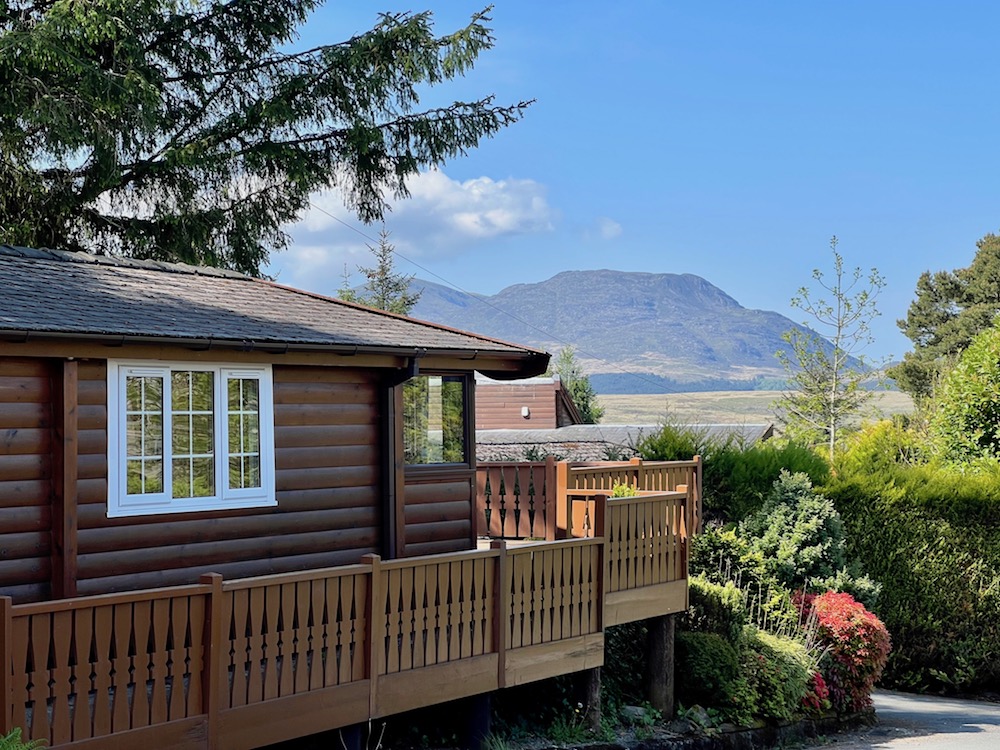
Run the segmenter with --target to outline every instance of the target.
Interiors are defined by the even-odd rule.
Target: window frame
[[[268,364],[243,365],[236,363],[145,360],[107,360],[107,459],[108,491],[107,514],[109,518],[164,514],[244,509],[276,506],[272,367]],[[171,374],[179,371],[211,372],[213,376],[213,437],[215,492],[211,497],[172,498],[172,459]],[[163,406],[162,431],[163,490],[159,493],[128,495],[127,468],[126,378],[131,375],[143,375],[163,378],[162,401]],[[228,383],[233,379],[255,379],[258,383],[260,466],[260,487],[229,489]]]
[[[473,424],[474,420],[473,379],[469,373],[432,370],[422,371],[412,379],[424,377],[442,377],[460,379],[462,384],[462,433],[464,460],[456,462],[411,463],[404,461],[405,472],[409,475],[429,474],[438,471],[451,469],[468,468],[473,466],[475,453]],[[405,435],[406,425],[405,408],[400,416],[400,428],[401,434]],[[399,385],[401,393],[401,404],[403,399],[402,392],[407,383]]]

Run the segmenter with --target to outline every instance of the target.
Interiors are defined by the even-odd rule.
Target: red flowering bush
[[[810,606],[816,618],[817,636],[824,653],[820,663],[832,705],[838,712],[852,712],[866,709],[871,706],[870,694],[886,663],[891,646],[889,633],[882,622],[849,594],[829,591],[802,603],[806,609]]]
[[[807,692],[802,701],[802,706],[808,713],[819,713],[830,708],[829,689],[823,676],[820,672],[813,672],[807,686]]]

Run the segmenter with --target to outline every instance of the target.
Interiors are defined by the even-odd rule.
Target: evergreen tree
[[[289,240],[282,228],[306,210],[312,192],[335,186],[363,222],[381,220],[388,195],[407,196],[406,178],[463,153],[521,117],[528,102],[498,107],[492,97],[421,111],[420,96],[426,88],[463,75],[494,42],[486,11],[475,14],[468,26],[443,36],[433,34],[431,13],[383,13],[373,29],[347,40],[289,52],[317,0],[104,0],[100,2],[1,0],[0,5],[0,242],[216,265],[256,274],[271,252],[285,248]]]
[[[558,375],[563,386],[571,396],[585,424],[597,424],[603,416],[604,410],[597,401],[597,395],[593,389],[588,376],[584,374],[581,366],[575,356],[575,350],[570,346],[565,346],[559,353],[553,372]]]
[[[383,228],[380,233],[378,246],[366,246],[375,255],[376,265],[372,267],[358,266],[358,270],[368,279],[363,287],[364,293],[359,294],[349,286],[349,278],[345,271],[344,283],[338,293],[340,299],[384,310],[401,315],[408,315],[420,298],[422,290],[414,292],[409,289],[414,276],[395,273],[393,257],[394,247],[388,241],[390,233]]]
[[[914,350],[906,354],[902,362],[889,371],[899,387],[921,402],[931,395],[938,380],[956,364],[959,356],[979,332],[991,327],[1000,309],[1000,236],[989,234],[977,242],[977,252],[970,266],[952,271],[924,272],[918,279],[916,297],[909,307],[906,318],[897,322],[901,330],[914,343]]]
[[[830,243],[834,261],[832,278],[827,282],[819,268],[812,272],[819,289],[830,298],[816,297],[804,286],[791,303],[810,317],[803,325],[818,327],[822,335],[793,328],[782,336],[792,349],[775,353],[786,371],[790,388],[776,403],[777,414],[788,432],[806,437],[819,436],[826,442],[832,461],[839,432],[847,420],[858,413],[873,396],[873,391],[864,386],[872,376],[873,368],[868,366],[862,350],[873,341],[869,323],[880,314],[875,306],[877,298],[885,282],[874,267],[866,277],[859,267],[848,273],[837,249],[838,241],[834,236]]]

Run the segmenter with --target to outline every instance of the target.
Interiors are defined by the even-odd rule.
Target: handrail
[[[0,730],[22,727],[26,740],[44,739],[54,746],[89,741],[125,732],[152,731],[181,722],[190,747],[226,746],[226,737],[243,719],[224,718],[255,706],[295,700],[320,691],[351,691],[354,722],[393,712],[401,700],[427,705],[437,697],[412,693],[419,670],[476,663],[476,692],[559,672],[551,645],[566,640],[566,664],[580,668],[580,649],[601,648],[606,592],[615,588],[606,578],[617,562],[611,552],[620,502],[596,497],[594,537],[532,543],[511,547],[500,541],[494,548],[386,561],[372,554],[356,565],[224,581],[219,574],[205,574],[198,584],[18,605],[0,596],[0,629],[6,668],[0,672]],[[531,649],[548,648],[541,672]],[[653,499],[642,497],[634,505],[656,507]],[[368,695],[360,709],[357,695]],[[484,668],[493,677],[483,683]],[[336,715],[323,720],[336,725]]]

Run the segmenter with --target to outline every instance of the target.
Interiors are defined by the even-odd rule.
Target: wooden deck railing
[[[386,561],[370,554],[358,565],[228,581],[213,572],[195,585],[20,605],[0,596],[2,667],[0,671],[0,734],[20,726],[26,739],[45,739],[51,746],[93,750],[109,747],[252,748],[437,703],[602,665],[605,626],[682,610],[687,604],[687,519],[690,494],[670,492],[609,500],[597,490],[578,490],[587,494],[594,522],[586,538],[518,544],[494,540],[490,549]]]
[[[699,456],[689,461],[647,462],[637,459],[626,462],[599,462],[587,463],[557,462],[551,457],[544,462],[502,462],[480,463],[477,468],[476,532],[478,536],[499,539],[553,539],[584,535],[580,531],[593,520],[580,518],[585,509],[573,504],[579,497],[610,494],[616,484],[626,485],[644,492],[671,492],[683,485],[691,490],[692,501],[688,505],[687,528],[696,531],[701,527],[702,463]]]
[[[476,509],[477,535],[501,539],[556,539],[557,496],[556,461],[551,457],[542,462],[504,463],[481,463],[477,465],[477,504]]]

